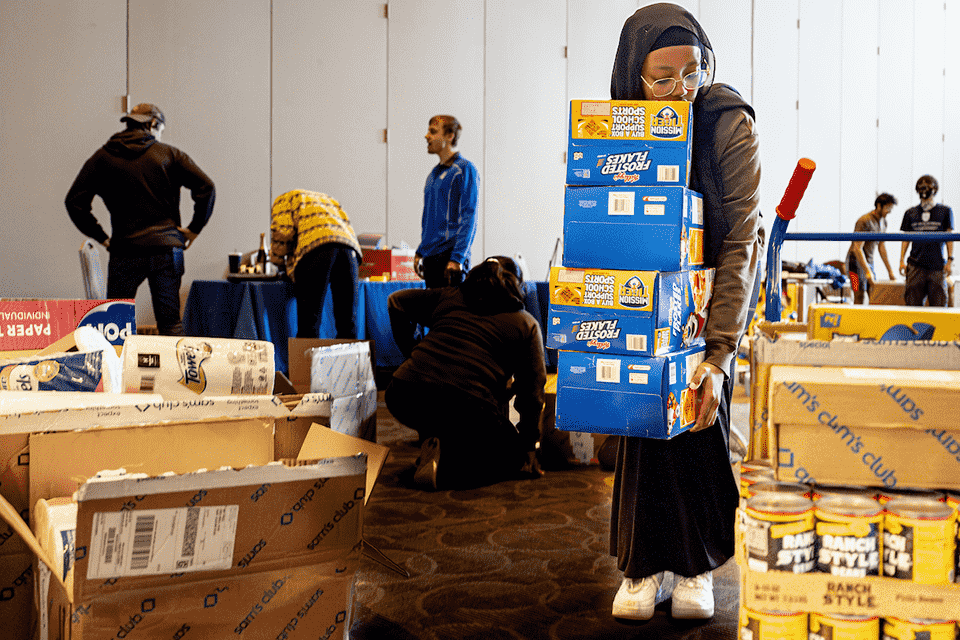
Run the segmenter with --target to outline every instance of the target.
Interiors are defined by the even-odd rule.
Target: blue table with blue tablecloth
[[[183,322],[186,335],[265,340],[275,344],[275,364],[278,371],[288,373],[288,338],[296,336],[297,325],[295,296],[291,282],[249,280],[234,282],[223,280],[195,280],[192,285],[184,307]],[[404,288],[421,288],[425,285],[419,281],[359,282],[357,301],[358,308],[357,319],[358,338],[373,340],[377,367],[394,368],[402,364],[404,358],[394,342],[389,322],[387,301],[391,293]],[[547,282],[529,282],[524,284],[526,309],[537,319],[543,332],[548,312],[549,296]],[[332,316],[332,296],[327,293],[318,338],[335,338],[336,334]],[[551,350],[547,354],[547,367],[556,367],[556,352]]]

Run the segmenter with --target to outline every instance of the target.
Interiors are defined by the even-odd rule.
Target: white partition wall
[[[213,217],[193,245],[185,253],[186,270],[181,296],[185,299],[192,279],[221,279],[226,271],[227,255],[233,250],[246,251],[257,248],[261,231],[269,233],[270,167],[269,127],[270,116],[270,0],[248,0],[231,4],[228,12],[220,0],[131,0],[129,7],[130,67],[130,91],[133,103],[153,102],[162,108],[167,120],[162,140],[182,149],[212,178],[217,188]],[[154,324],[148,288],[144,284],[137,295],[137,315],[139,324]],[[193,216],[193,202],[185,189],[181,197],[181,218],[186,225]]]
[[[383,135],[387,127],[387,21],[382,0],[340,0],[336,2],[318,2],[314,0],[286,0],[273,3],[272,38],[272,111],[270,121],[272,129],[271,168],[273,198],[292,189],[307,189],[326,193],[339,200],[357,232],[384,233],[386,228],[387,145]]]
[[[36,2],[4,2],[0,24],[0,151],[0,202],[5,228],[0,238],[0,297],[76,298],[84,295],[78,251],[85,238],[70,222],[64,206],[65,195],[85,160],[115,132],[123,128],[119,121],[121,98],[125,91],[125,0],[78,0],[61,6]],[[109,233],[109,221],[102,203],[95,201],[94,210]],[[104,267],[107,253],[101,250]]]
[[[185,296],[193,279],[222,278],[230,250],[252,250],[268,227],[271,199],[291,188],[315,188],[340,198],[358,230],[385,234],[390,244],[419,244],[424,180],[438,158],[426,154],[424,135],[430,115],[452,113],[464,124],[459,150],[477,165],[481,175],[480,224],[473,254],[521,253],[533,277],[542,278],[562,225],[563,155],[570,98],[609,98],[609,79],[623,21],[647,0],[379,0],[71,0],[67,2],[5,1],[0,28],[0,142],[6,162],[0,163],[0,205],[12,224],[1,239],[0,297],[71,298],[84,295],[77,251],[83,239],[67,218],[62,199],[83,162],[121,126],[122,96],[159,103],[169,117],[164,139],[189,153],[217,184],[217,199],[211,224],[186,254]],[[809,155],[818,165],[791,231],[849,231],[880,191],[892,192],[900,201],[888,221],[897,230],[904,210],[916,202],[914,182],[927,171],[939,178],[943,203],[960,207],[960,64],[951,36],[960,30],[960,2],[928,0],[680,0],[702,23],[717,51],[717,80],[733,84],[756,109],[762,161],[761,204],[768,229],[798,158]],[[844,257],[846,242],[786,242],[783,259],[821,262]],[[152,325],[152,307],[145,286],[138,298],[138,321]],[[183,193],[182,216],[192,216],[189,194]],[[106,224],[107,214],[98,198],[93,209]],[[898,242],[887,246],[898,262]]]
[[[564,42],[566,25],[563,0],[529,0],[522,9],[517,4],[505,3],[488,7],[486,20],[485,171],[485,221],[481,246],[485,255],[521,255],[528,268],[527,279],[548,279],[547,268],[556,239],[562,236],[567,114],[566,107]],[[534,29],[525,18],[531,9],[537,17]],[[529,78],[538,78],[534,85]]]
[[[395,245],[403,241],[415,249],[420,239],[424,184],[428,173],[438,162],[437,156],[427,154],[425,136],[430,116],[449,113],[458,119],[463,128],[457,148],[461,155],[475,164],[480,174],[479,224],[473,251],[474,257],[484,254],[481,240],[484,236],[484,196],[487,188],[485,166],[484,129],[487,125],[484,112],[484,75],[485,3],[481,0],[442,0],[426,3],[415,0],[396,0],[389,4],[388,49],[388,126],[390,131],[387,185],[388,191],[386,234],[389,242]]]

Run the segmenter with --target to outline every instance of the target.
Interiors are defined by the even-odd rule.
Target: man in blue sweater
[[[424,193],[424,205],[421,241],[415,256],[415,270],[424,278],[427,289],[459,284],[469,269],[471,247],[476,231],[476,216],[479,176],[476,167],[455,150],[462,127],[454,116],[438,115],[430,119],[426,139],[429,153],[438,155],[440,161],[427,177]]]

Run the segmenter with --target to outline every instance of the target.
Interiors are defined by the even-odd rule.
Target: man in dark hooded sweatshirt
[[[715,66],[711,43],[694,17],[679,6],[663,3],[639,8],[624,24],[612,73],[611,98],[615,100],[685,100],[693,104],[693,148],[690,187],[703,195],[705,222],[705,266],[716,268],[714,292],[705,329],[706,357],[692,375],[689,386],[697,391],[697,419],[693,429],[668,440],[620,437],[613,496],[611,522],[611,551],[625,577],[612,605],[615,617],[645,620],[652,617],[663,571],[673,572],[679,580],[672,594],[672,615],[677,618],[710,618],[714,612],[712,572],[734,555],[735,514],[740,492],[729,459],[730,404],[736,351],[755,307],[758,288],[758,264],[763,252],[764,234],[759,208],[760,161],[753,109],[729,86],[712,83]]]
[[[70,218],[82,233],[105,246],[109,252],[107,297],[113,299],[135,298],[139,284],[148,279],[158,332],[162,335],[183,335],[179,292],[184,269],[183,250],[189,247],[210,218],[214,204],[215,192],[213,182],[183,151],[159,141],[166,122],[163,113],[154,105],[143,102],[120,120],[128,125],[126,130],[115,134],[86,161],[66,196],[65,203]],[[190,190],[194,204],[194,215],[188,227],[181,227],[180,192],[182,186]],[[110,215],[112,234],[108,236],[91,211],[93,197],[101,197]]]

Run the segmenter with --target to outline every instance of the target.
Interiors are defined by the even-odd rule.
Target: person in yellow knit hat
[[[293,190],[278,196],[274,201],[271,213],[271,261],[287,273],[293,282],[297,304],[298,338],[316,338],[328,284],[331,291],[337,338],[356,338],[356,300],[358,285],[358,272],[361,248],[348,216],[338,201],[325,194],[306,190]]]

